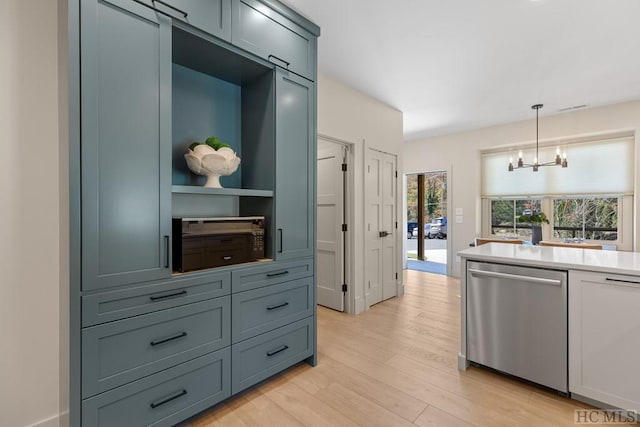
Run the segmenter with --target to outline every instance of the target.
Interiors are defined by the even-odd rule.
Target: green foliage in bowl
[[[204,141],[206,142],[193,142],[189,147],[189,149],[193,151],[194,148],[199,145],[204,144],[208,145],[209,146],[215,150],[226,147],[228,148],[232,147],[229,144],[225,143],[217,137],[215,136],[211,136]]]

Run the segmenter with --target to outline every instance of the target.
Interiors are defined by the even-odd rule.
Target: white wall
[[[462,208],[464,213],[464,223],[456,224],[453,220],[449,221],[449,241],[454,254],[466,248],[480,233],[481,228],[480,215],[480,151],[505,146],[535,142],[535,119],[405,143],[404,151],[404,174],[416,173],[432,170],[441,170],[450,169],[450,190],[449,194],[451,209]],[[628,131],[635,132],[636,138],[635,162],[637,171],[640,164],[639,142],[640,126],[640,101],[619,104],[540,118],[540,141],[562,139]],[[461,269],[455,255],[451,272],[457,276]],[[636,221],[634,218],[634,251],[640,235]],[[634,212],[639,212],[640,202],[636,196]],[[639,174],[636,172],[636,189],[640,188],[639,183]],[[570,167],[580,167],[574,163],[570,163]]]
[[[60,211],[58,98],[58,10],[56,1],[4,0],[0,7],[0,55],[3,61],[0,70],[0,178],[0,320],[0,426],[59,425],[60,408],[66,405],[66,397],[61,398],[59,389],[60,361],[60,276],[61,272],[60,235],[67,232],[60,226]]]
[[[355,226],[354,231],[355,253],[354,272],[355,300],[355,312],[360,313],[365,309],[364,292],[365,277],[364,246],[365,215],[364,210],[364,176],[365,150],[371,148],[398,155],[398,172],[402,171],[402,113],[399,111],[345,85],[327,75],[320,74],[318,81],[318,133],[349,142],[354,144],[354,176]],[[399,284],[402,280],[402,243],[404,234],[402,232],[397,235]],[[402,196],[398,200],[397,214],[400,232],[404,230],[403,221]],[[398,179],[397,194],[402,195],[402,180]]]

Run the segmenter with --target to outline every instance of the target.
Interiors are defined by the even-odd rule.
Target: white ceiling
[[[287,4],[319,25],[322,32],[319,42],[319,70],[403,112],[405,140],[410,140],[536,117],[530,105],[542,102],[545,106],[540,112],[541,116],[558,114],[560,109],[586,104],[592,107],[640,98],[640,0],[304,0],[282,0]]]

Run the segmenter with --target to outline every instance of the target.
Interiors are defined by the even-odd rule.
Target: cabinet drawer
[[[281,67],[312,80],[315,80],[316,37],[305,29],[271,9],[255,0],[232,0],[232,33],[231,40],[232,44],[255,54]]]
[[[230,293],[231,275],[229,271],[224,273],[209,273],[205,275],[193,278],[175,279],[160,283],[101,293],[82,297],[82,326],[86,327],[101,323],[108,322],[160,310],[227,295]]]
[[[313,259],[304,259],[295,261],[271,263],[237,270],[232,272],[232,292],[236,293],[296,279],[311,276],[313,275]]]
[[[313,354],[313,318],[310,317],[278,329],[247,340],[232,346],[232,356],[233,360],[232,373],[232,393],[236,393],[283,370]]]
[[[313,278],[310,277],[293,281],[240,293],[234,294],[232,298],[232,342],[238,342],[312,315],[313,311]]]
[[[87,426],[171,426],[221,401],[230,396],[230,350],[226,348],[177,366],[83,401],[82,406],[82,425]]]
[[[230,41],[231,37],[231,0],[162,0],[162,2],[151,0],[141,0],[146,4],[170,16],[176,21],[184,22],[213,35],[226,41]]]
[[[108,390],[134,380],[226,346],[230,345],[230,296],[219,298],[101,325],[83,329],[82,334],[82,396],[88,397]]]

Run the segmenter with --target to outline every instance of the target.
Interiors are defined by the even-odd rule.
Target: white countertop
[[[640,253],[602,250],[524,245],[497,243],[490,243],[471,248],[458,252],[459,257],[475,260],[563,269],[570,269],[623,274],[640,275]]]

